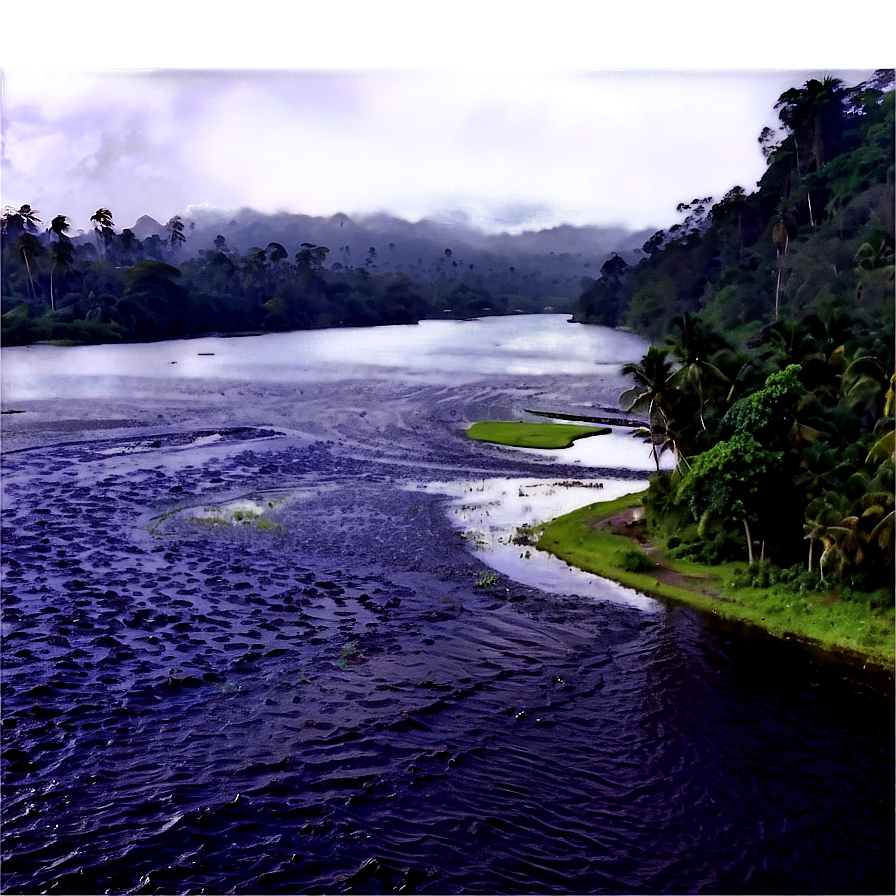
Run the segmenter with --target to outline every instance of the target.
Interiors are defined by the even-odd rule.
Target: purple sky
[[[719,197],[736,184],[751,190],[765,168],[756,139],[764,125],[775,123],[774,101],[786,89],[832,72],[852,85],[870,74],[877,62],[866,67],[685,71],[674,68],[610,70],[567,64],[526,68],[518,64],[472,66],[476,56],[434,69],[422,62],[391,69],[358,53],[359,68],[323,66],[233,70],[258,58],[183,52],[180,57],[133,57],[146,68],[82,70],[89,48],[74,62],[53,54],[54,68],[37,67],[10,56],[3,73],[2,203],[12,205],[31,204],[45,221],[65,213],[77,227],[89,228],[89,216],[100,206],[111,208],[118,228],[129,226],[144,213],[163,221],[196,205],[325,215],[384,212],[414,220],[429,218],[464,220],[489,231],[535,229],[564,223],[664,227],[676,221],[675,205],[697,197]],[[278,27],[276,13],[267,20],[268,36]]]

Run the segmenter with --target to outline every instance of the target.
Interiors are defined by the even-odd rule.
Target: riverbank
[[[592,504],[543,525],[535,543],[537,548],[549,552],[573,566],[636,589],[651,596],[684,604],[714,617],[785,640],[798,642],[827,660],[879,671],[894,676],[894,609],[873,611],[865,601],[847,598],[836,589],[826,592],[792,592],[779,585],[766,588],[738,587],[734,580],[746,563],[729,563],[713,566],[669,558],[662,545],[650,539],[638,517],[642,493],[634,493],[610,502]],[[633,546],[656,566],[637,571],[631,559]]]

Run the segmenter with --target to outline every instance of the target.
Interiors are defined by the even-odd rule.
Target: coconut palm
[[[780,304],[780,296],[784,272],[785,260],[791,237],[795,235],[798,216],[797,209],[791,205],[788,200],[782,199],[778,206],[772,225],[772,237],[776,250],[776,266],[777,272],[775,298],[775,310],[774,321],[778,320]]]
[[[69,219],[64,215],[59,214],[53,217],[47,232],[52,235],[49,252],[52,263],[50,270],[50,299],[51,309],[55,311],[56,307],[54,285],[54,274],[69,271],[73,258],[73,246],[66,232],[70,229]]]
[[[94,222],[97,241],[98,246],[104,251],[105,247],[114,231],[113,230],[114,225],[111,211],[107,208],[101,207],[90,217],[90,221]]]
[[[658,446],[663,442],[657,440],[656,430],[664,434],[668,429],[668,421],[667,404],[671,396],[672,365],[668,358],[668,349],[651,346],[639,362],[626,363],[622,368],[623,375],[630,376],[635,380],[635,386],[623,392],[619,399],[621,407],[627,412],[646,412],[651,432],[652,453],[659,470],[659,455]]]
[[[666,339],[666,343],[672,355],[681,362],[681,366],[672,378],[672,385],[679,386],[686,384],[697,388],[699,420],[703,430],[707,430],[704,414],[705,396],[706,387],[713,383],[728,383],[728,378],[714,362],[718,353],[722,350],[731,348],[723,339],[703,325],[699,318],[687,312],[672,321],[673,331]]]
[[[842,570],[847,560],[847,552],[852,553],[857,563],[864,558],[861,548],[858,530],[859,517],[852,513],[851,501],[844,495],[833,491],[809,503],[805,513],[806,522],[804,530],[810,542],[809,569],[812,569],[812,548],[815,541],[820,541],[824,547],[819,562],[819,569],[822,583],[828,585],[824,574],[826,565],[832,561],[838,561],[838,570]]]
[[[29,258],[33,260],[42,253],[42,246],[36,237],[31,233],[27,231],[21,234],[16,243],[17,250],[24,263],[26,270],[30,293],[32,298],[36,299],[37,297],[34,279]]]
[[[50,271],[50,297],[51,309],[55,311],[56,307],[54,285],[54,274],[64,275],[71,267],[74,251],[71,241],[66,238],[51,243],[49,253],[52,264]]]

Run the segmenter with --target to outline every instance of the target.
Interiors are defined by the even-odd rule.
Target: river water
[[[9,893],[327,893],[332,892],[885,893],[894,891],[893,697],[789,645],[722,629],[706,619],[534,555],[510,541],[514,526],[642,487],[653,461],[624,428],[559,453],[523,452],[466,440],[464,427],[480,419],[529,419],[527,409],[589,415],[613,407],[626,384],[618,369],[646,349],[634,336],[568,323],[558,315],[124,346],[3,349],[2,561],[3,889]]]

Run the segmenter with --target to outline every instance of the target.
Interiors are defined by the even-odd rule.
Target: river
[[[646,446],[621,428],[562,453],[523,452],[466,440],[463,429],[478,419],[526,419],[526,409],[578,414],[605,413],[627,385],[618,368],[646,349],[632,336],[548,315],[123,346],[2,349],[2,887],[6,893],[328,893],[332,892],[881,893],[894,891],[893,698],[791,645],[725,631],[690,610],[672,607],[520,549],[508,539],[516,525],[642,487],[652,465]]]

